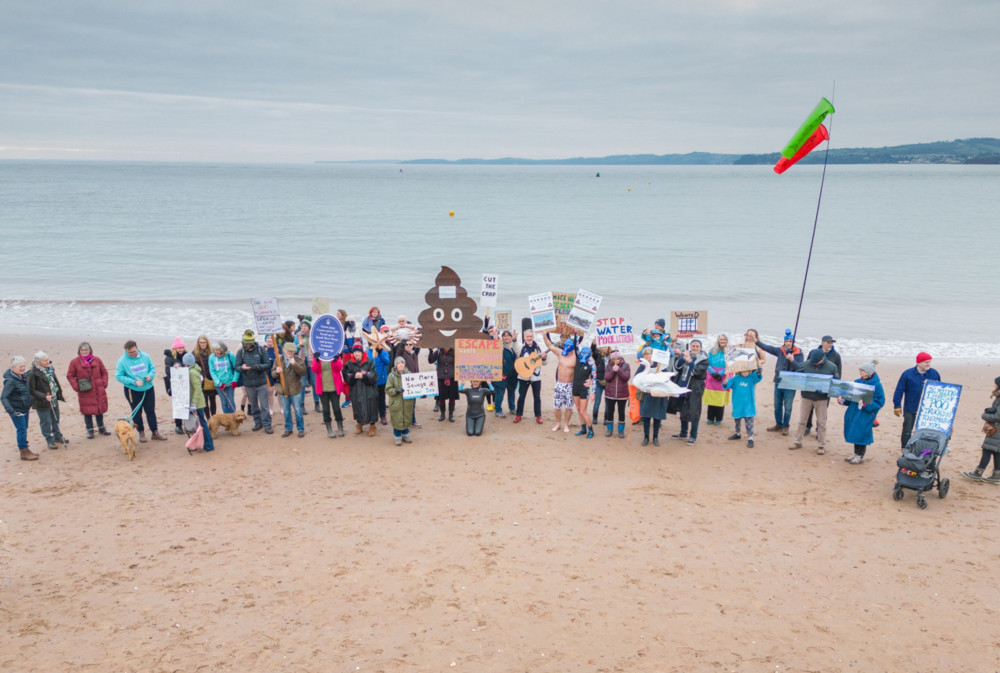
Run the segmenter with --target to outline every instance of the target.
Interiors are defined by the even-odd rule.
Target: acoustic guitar
[[[514,366],[517,373],[521,378],[530,379],[533,375],[535,370],[543,365],[543,356],[539,353],[532,353],[531,355],[521,357],[515,360]]]

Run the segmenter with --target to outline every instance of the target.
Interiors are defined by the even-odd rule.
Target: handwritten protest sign
[[[322,314],[314,320],[310,334],[310,345],[313,352],[320,361],[331,361],[339,357],[342,353],[345,341],[345,333],[342,325],[337,318],[329,314]]]
[[[548,292],[539,294],[528,296],[529,310],[531,314],[532,325],[534,330],[546,330],[556,327],[556,316],[554,310],[554,300],[552,292]]]
[[[754,371],[759,368],[759,364],[756,351],[754,349],[738,348],[732,348],[726,355],[726,370],[727,374],[732,374],[744,371]]]
[[[404,399],[412,399],[422,397],[434,397],[438,395],[438,383],[436,371],[429,371],[427,372],[408,373],[402,375],[403,393]]]
[[[252,308],[256,327],[258,334],[277,334],[283,331],[281,318],[277,298],[256,298],[251,300]]]
[[[553,292],[552,295],[556,324],[560,332],[564,333],[573,331],[567,326],[566,322],[573,307],[576,298],[576,294],[557,292]]]
[[[464,382],[473,381],[490,381],[502,379],[502,341],[487,339],[455,339],[455,373],[456,380]]]
[[[670,364],[672,357],[672,352],[656,349],[651,349],[650,359],[653,363],[665,366]]]
[[[574,301],[573,306],[566,320],[567,324],[584,332],[590,330],[596,318],[596,314],[602,301],[602,297],[586,290],[580,289],[577,294]]]
[[[793,372],[783,371],[780,375],[780,380],[777,387],[781,389],[828,394],[833,377],[831,375],[799,372]]]
[[[498,279],[496,274],[482,274],[481,298],[480,296],[479,306],[490,307],[496,307],[497,303]]]
[[[494,313],[494,323],[498,330],[501,332],[512,329],[512,310],[501,310]]]
[[[315,317],[321,315],[330,313],[330,297],[313,297],[311,315]]]
[[[708,312],[696,310],[694,311],[671,311],[671,333],[674,339],[688,339],[698,335],[707,333],[708,325]]]
[[[189,367],[173,367],[169,371],[171,386],[172,418],[177,419],[184,420],[188,419],[190,412],[190,392]]]
[[[841,398],[850,402],[862,402],[866,404],[870,403],[874,397],[875,387],[876,386],[837,379],[833,379],[830,386],[828,395],[832,398]]]
[[[625,316],[615,316],[597,319],[594,326],[596,333],[596,344],[598,348],[609,347],[615,350],[627,351],[633,350],[634,340],[633,325]]]
[[[915,424],[916,429],[928,428],[938,430],[950,436],[960,399],[962,386],[938,381],[925,381]]]

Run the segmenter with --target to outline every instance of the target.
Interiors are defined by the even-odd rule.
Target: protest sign
[[[494,312],[494,323],[496,327],[501,333],[505,330],[512,330],[512,310],[503,310]]]
[[[189,367],[172,367],[169,371],[169,375],[171,386],[172,418],[177,419],[184,420],[188,419],[190,412],[190,390]]]
[[[594,326],[596,333],[596,344],[598,348],[609,347],[615,350],[629,350],[634,344],[633,326],[629,320],[623,316],[616,316],[597,319]]]
[[[941,431],[950,437],[961,394],[962,386],[938,381],[925,381],[916,418],[915,429],[929,428]]]
[[[496,307],[497,303],[498,279],[496,274],[482,274],[481,299],[480,297],[479,306],[490,307]]]
[[[489,339],[456,339],[455,346],[455,377],[457,381],[466,382],[475,380],[482,381],[502,380],[502,341]]]
[[[314,320],[310,334],[310,345],[313,353],[320,361],[331,361],[339,357],[343,351],[345,336],[343,326],[337,318],[329,314],[323,314]]]
[[[281,333],[283,329],[277,298],[257,298],[251,300],[252,308],[257,331],[261,335]]]
[[[726,355],[726,370],[727,374],[734,374],[743,371],[755,371],[760,367],[755,349],[737,348],[732,348]]]
[[[667,351],[656,349],[651,349],[650,359],[654,363],[666,366],[670,364],[673,355],[671,351]]]
[[[556,325],[561,334],[573,331],[567,327],[566,321],[572,309],[576,298],[576,294],[557,292],[552,293],[553,308],[555,315]]]
[[[872,403],[874,396],[876,386],[837,379],[833,379],[830,386],[828,395],[832,398],[841,398],[849,402],[862,402],[866,404]]]
[[[799,372],[794,372],[782,371],[779,378],[778,389],[793,390],[828,394],[833,377],[831,375]]]
[[[402,375],[403,393],[404,399],[411,399],[421,397],[434,397],[438,395],[438,383],[436,371],[429,371],[427,372],[407,373]]]
[[[315,317],[321,315],[330,313],[330,297],[313,297],[311,315]]]
[[[573,306],[566,320],[567,324],[586,333],[591,328],[603,297],[580,288],[574,300]]]
[[[708,326],[707,319],[707,311],[671,311],[671,333],[674,340],[679,338],[684,339],[688,339],[698,335],[707,333]]]
[[[550,329],[556,327],[556,318],[554,310],[554,301],[552,292],[548,292],[539,294],[528,296],[529,308],[533,329],[538,331]]]

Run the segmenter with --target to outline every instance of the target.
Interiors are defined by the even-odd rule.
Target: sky
[[[805,0],[605,0],[473,2],[466,0],[262,1],[0,0],[0,158],[153,161],[295,162],[430,158],[555,158],[692,152],[757,153],[778,152],[822,95],[834,101],[831,147],[880,146],[999,135],[1000,2],[996,0],[842,0],[822,3]]]

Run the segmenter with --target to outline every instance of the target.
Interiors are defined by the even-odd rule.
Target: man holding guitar
[[[522,419],[528,388],[532,389],[534,415],[538,424],[542,424],[541,409],[541,367],[545,361],[546,355],[534,340],[533,330],[524,330],[522,339],[524,343],[521,349],[519,358],[515,363],[515,369],[517,370],[519,391],[514,422],[518,423]]]

